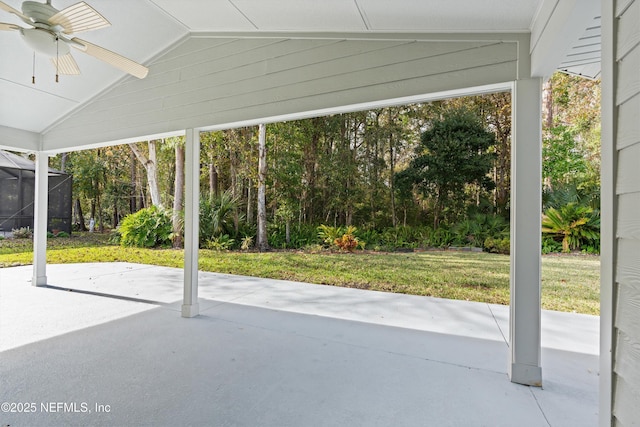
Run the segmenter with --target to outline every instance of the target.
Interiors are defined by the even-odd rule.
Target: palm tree
[[[580,205],[574,202],[570,202],[559,209],[553,208],[549,208],[543,216],[542,223],[542,232],[552,234],[562,238],[562,244],[563,252],[568,253],[572,249],[579,249],[581,244],[586,240],[597,239],[599,236],[600,221],[598,212],[589,207]]]

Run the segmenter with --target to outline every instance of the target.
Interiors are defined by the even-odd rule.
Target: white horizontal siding
[[[618,203],[619,207],[618,212],[617,237],[624,239],[636,239],[640,241],[640,192],[619,195]]]
[[[619,61],[618,87],[616,95],[616,98],[619,105],[627,101],[634,96],[640,93],[640,80],[639,76],[640,64],[640,50],[637,46],[629,52],[623,59]]]
[[[613,363],[614,378],[613,383],[613,408],[614,424],[623,426],[636,425],[640,422],[640,221],[640,52],[640,1],[618,0],[615,9],[618,16],[616,55],[618,75],[616,92],[617,124],[616,147],[618,151],[618,163],[616,191],[618,195],[616,279],[617,297],[614,305],[615,333]]]
[[[613,414],[615,418],[615,424],[613,425],[624,427],[633,427],[638,425],[638,420],[640,420],[640,406],[636,397],[633,396],[638,396],[638,391],[623,378],[618,378],[616,382],[616,386],[615,401],[613,410]]]
[[[640,94],[636,94],[635,96],[627,100],[626,102],[619,106],[618,113],[618,121],[617,126],[618,130],[617,147],[620,150],[635,144],[640,143],[640,120],[638,119],[640,116]]]
[[[617,194],[631,193],[640,191],[640,144],[634,144],[620,150],[619,149],[618,162],[617,185]]]
[[[640,28],[637,24],[640,19],[640,1],[635,1],[626,8],[623,16],[624,18],[620,20],[619,27],[617,45],[617,52],[616,59],[621,60],[640,43]]]
[[[504,82],[516,80],[518,71],[518,43],[512,42],[479,41],[449,41],[292,39],[276,38],[261,39],[241,38],[235,39],[191,38],[151,66],[149,76],[143,80],[128,80],[101,96],[45,135],[47,149],[56,149],[76,143],[90,144],[182,129],[203,127],[395,98]]]

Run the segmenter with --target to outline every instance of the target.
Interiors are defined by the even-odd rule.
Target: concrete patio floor
[[[542,312],[543,389],[511,384],[507,376],[508,307],[474,302],[456,301],[200,272],[200,316],[192,319],[180,318],[183,270],[127,263],[48,265],[49,288],[30,287],[31,266],[0,269],[0,400],[2,404],[0,426],[61,426],[65,425],[144,426],[591,426],[597,425],[598,379],[598,317],[546,311]]]

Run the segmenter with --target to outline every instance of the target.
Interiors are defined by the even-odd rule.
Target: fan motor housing
[[[58,10],[54,8],[49,4],[42,3],[34,1],[25,1],[22,5],[22,10],[23,14],[33,19],[37,23],[47,23],[49,18],[58,13]]]

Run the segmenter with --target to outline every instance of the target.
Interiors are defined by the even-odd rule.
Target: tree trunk
[[[209,194],[211,198],[219,196],[218,174],[217,169],[213,162],[209,164]]]
[[[137,212],[137,166],[136,162],[135,153],[132,151],[130,155],[130,187],[131,185],[130,191],[129,206],[131,214]]]
[[[287,220],[285,224],[285,239],[287,246],[290,244],[290,227],[291,221],[289,220]]]
[[[390,176],[389,180],[390,186],[390,194],[392,223],[393,227],[397,226],[396,206],[395,195],[394,180],[395,158],[394,148],[393,141],[393,133],[389,133],[389,144],[390,166]]]
[[[131,143],[129,144],[136,157],[145,168],[147,173],[148,184],[151,197],[151,201],[153,206],[163,207],[160,198],[158,182],[157,167],[156,141],[148,141],[148,150],[149,154],[148,159],[145,155],[135,143]]]
[[[87,231],[86,224],[85,226],[84,218],[81,205],[80,200],[78,197],[76,200],[75,198],[75,206],[76,224],[78,224],[79,230],[80,231]]]
[[[119,216],[117,204],[118,203],[114,202],[112,218],[112,229],[114,229],[118,226],[119,220]]]
[[[173,248],[181,248],[183,243],[182,238],[182,230],[180,218],[180,214],[182,207],[184,195],[184,190],[185,178],[184,174],[185,158],[185,147],[180,143],[176,143],[175,148],[175,168],[174,191],[174,198],[172,214]]]
[[[248,178],[247,193],[247,207],[246,220],[247,224],[253,224],[253,199],[252,201],[253,195],[252,186],[253,184],[251,178]]]
[[[98,221],[98,229],[100,233],[104,233],[104,225],[102,212],[100,195],[99,197],[99,194],[96,198],[96,206],[98,218],[97,223]]]
[[[259,127],[259,144],[258,167],[258,199],[257,208],[258,214],[257,233],[256,246],[259,251],[265,251],[269,249],[267,238],[266,223],[266,175],[267,171],[266,154],[266,125],[262,124]]]
[[[61,162],[60,171],[65,172],[66,167],[66,163],[68,155],[68,153],[64,152],[65,153],[61,153]]]
[[[544,83],[543,88],[542,98],[543,104],[543,126],[548,130],[553,127],[553,105],[552,82],[550,78]]]
[[[229,152],[229,161],[231,186],[232,196],[234,200],[239,200],[238,190],[237,165],[238,161],[237,157],[237,153],[234,146],[230,145]],[[239,226],[239,216],[237,204],[234,204],[234,210],[233,214],[234,228],[237,233]]]

